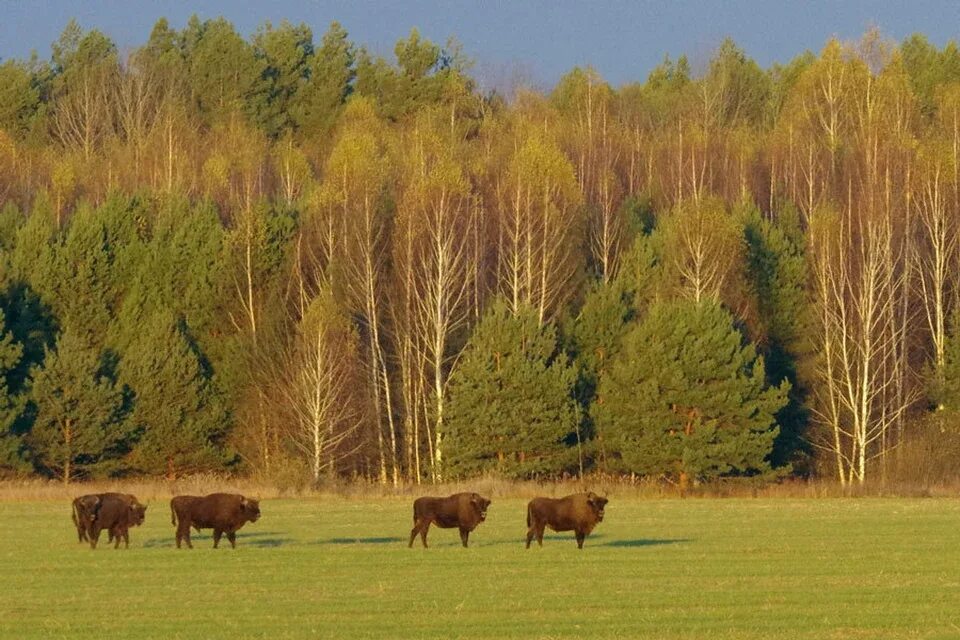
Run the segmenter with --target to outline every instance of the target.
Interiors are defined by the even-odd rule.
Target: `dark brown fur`
[[[81,543],[88,541],[88,531],[95,518],[100,507],[101,499],[98,494],[88,494],[74,499],[72,503],[72,520],[77,530],[78,540]]]
[[[414,540],[419,532],[425,549],[427,546],[427,531],[432,523],[441,528],[458,528],[463,546],[467,548],[469,534],[484,520],[491,501],[475,493],[460,493],[445,497],[421,497],[414,501],[414,523],[408,547],[412,547]]]
[[[130,494],[112,493],[97,494],[100,499],[100,505],[88,529],[87,535],[92,548],[96,548],[101,531],[108,530],[108,542],[114,541],[115,548],[119,548],[120,542],[124,540],[125,548],[129,548],[129,528],[141,525],[145,519],[145,512],[147,507],[139,502],[136,497]]]
[[[186,541],[187,546],[191,549],[190,528],[198,530],[206,528],[213,528],[214,549],[218,547],[221,536],[225,533],[232,547],[236,546],[236,537],[235,532],[247,522],[255,522],[260,516],[259,501],[237,494],[215,493],[203,497],[193,496],[179,496],[171,499],[171,514],[172,522],[176,527],[176,546],[181,549],[181,542]]]
[[[541,547],[542,545],[545,526],[556,532],[575,531],[578,548],[582,549],[585,538],[603,518],[604,512],[608,499],[590,492],[571,495],[558,499],[539,497],[529,501],[527,512],[527,529],[526,548],[530,547],[531,542],[535,536]]]

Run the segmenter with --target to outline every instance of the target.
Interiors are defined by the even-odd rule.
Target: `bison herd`
[[[225,534],[232,547],[236,548],[236,532],[247,522],[256,522],[260,516],[259,500],[237,494],[215,493],[205,496],[176,496],[170,502],[171,522],[175,529],[176,546],[180,549],[183,542],[192,549],[190,530],[213,529],[214,548],[218,547],[221,537]],[[129,528],[143,524],[147,507],[130,494],[102,493],[77,497],[72,504],[72,517],[80,542],[88,541],[92,549],[96,548],[101,532],[108,530],[108,541],[119,547],[121,540],[129,548]],[[607,498],[589,492],[570,495],[559,499],[539,497],[528,502],[526,516],[527,530],[526,545],[528,549],[534,537],[542,547],[545,528],[558,532],[574,531],[578,548],[582,549],[585,538],[603,519]],[[491,500],[476,493],[465,492],[445,497],[422,497],[415,500],[413,506],[413,522],[408,547],[412,547],[418,534],[423,546],[427,548],[427,531],[432,524],[440,528],[458,528],[463,547],[467,547],[469,535],[485,519]]]

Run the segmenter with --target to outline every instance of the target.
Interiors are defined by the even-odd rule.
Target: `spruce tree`
[[[449,469],[453,475],[462,477],[481,472],[493,472],[508,477],[518,478],[558,474],[577,467],[578,410],[572,395],[576,372],[557,351],[555,329],[550,325],[539,325],[536,310],[524,307],[514,316],[502,300],[496,302],[483,318],[470,338],[460,362],[450,381],[450,399],[447,416],[447,446]]]
[[[767,387],[762,357],[758,358],[752,345],[743,345],[743,336],[733,325],[733,317],[715,301],[658,303],[626,336],[620,353],[601,382],[599,391],[605,402],[592,407],[599,425],[611,438],[611,447],[624,471],[650,476],[665,476],[677,479],[684,489],[690,480],[704,480],[730,474],[762,474],[770,471],[769,456],[778,431],[773,416],[784,405],[789,385],[786,381],[776,388]]]
[[[72,330],[67,330],[58,337],[55,349],[47,349],[42,366],[34,369],[31,396],[36,415],[28,440],[41,467],[56,474],[66,482],[87,472],[106,471],[121,453],[129,435],[124,418],[124,405],[122,393],[104,372],[101,355]]]
[[[184,322],[169,311],[161,310],[152,316],[122,356],[119,370],[121,379],[134,393],[131,420],[139,436],[131,457],[135,468],[148,473],[165,473],[169,478],[183,473],[219,468],[229,460],[223,448],[223,439],[229,427],[227,412],[207,364],[199,354]]]

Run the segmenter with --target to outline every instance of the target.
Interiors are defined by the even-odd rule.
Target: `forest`
[[[953,42],[939,48],[920,34],[895,43],[877,30],[764,69],[727,39],[701,64],[667,57],[644,80],[613,88],[592,68],[574,68],[547,91],[523,85],[484,90],[471,74],[471,60],[455,40],[436,45],[412,30],[387,60],[354,43],[336,21],[317,39],[307,24],[264,24],[247,39],[226,20],[193,18],[179,31],[160,18],[143,46],[123,52],[105,34],[69,21],[47,58],[0,61],[0,476],[80,479],[217,472],[309,483],[354,479],[393,485],[471,478],[548,479],[595,473],[678,485],[816,477],[851,486],[875,481],[948,482],[960,476],[960,375],[960,51]]]

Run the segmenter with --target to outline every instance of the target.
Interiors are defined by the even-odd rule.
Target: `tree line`
[[[479,89],[459,44],[436,45],[412,31],[386,60],[354,44],[336,22],[316,42],[309,26],[265,23],[247,40],[227,20],[192,18],[179,32],[161,18],[143,46],[123,55],[105,34],[69,23],[46,59],[0,62],[0,468],[5,475],[39,473],[63,479],[226,470],[277,476],[368,478],[385,483],[439,481],[486,473],[522,479],[603,472],[688,484],[715,479],[821,475],[848,484],[883,476],[912,440],[943,449],[957,440],[960,382],[956,276],[960,246],[960,54],[954,42],[938,49],[919,34],[894,44],[875,31],[763,69],[728,39],[700,69],[668,57],[643,81],[612,88],[592,68],[571,70],[547,93],[517,86],[509,95]]]

